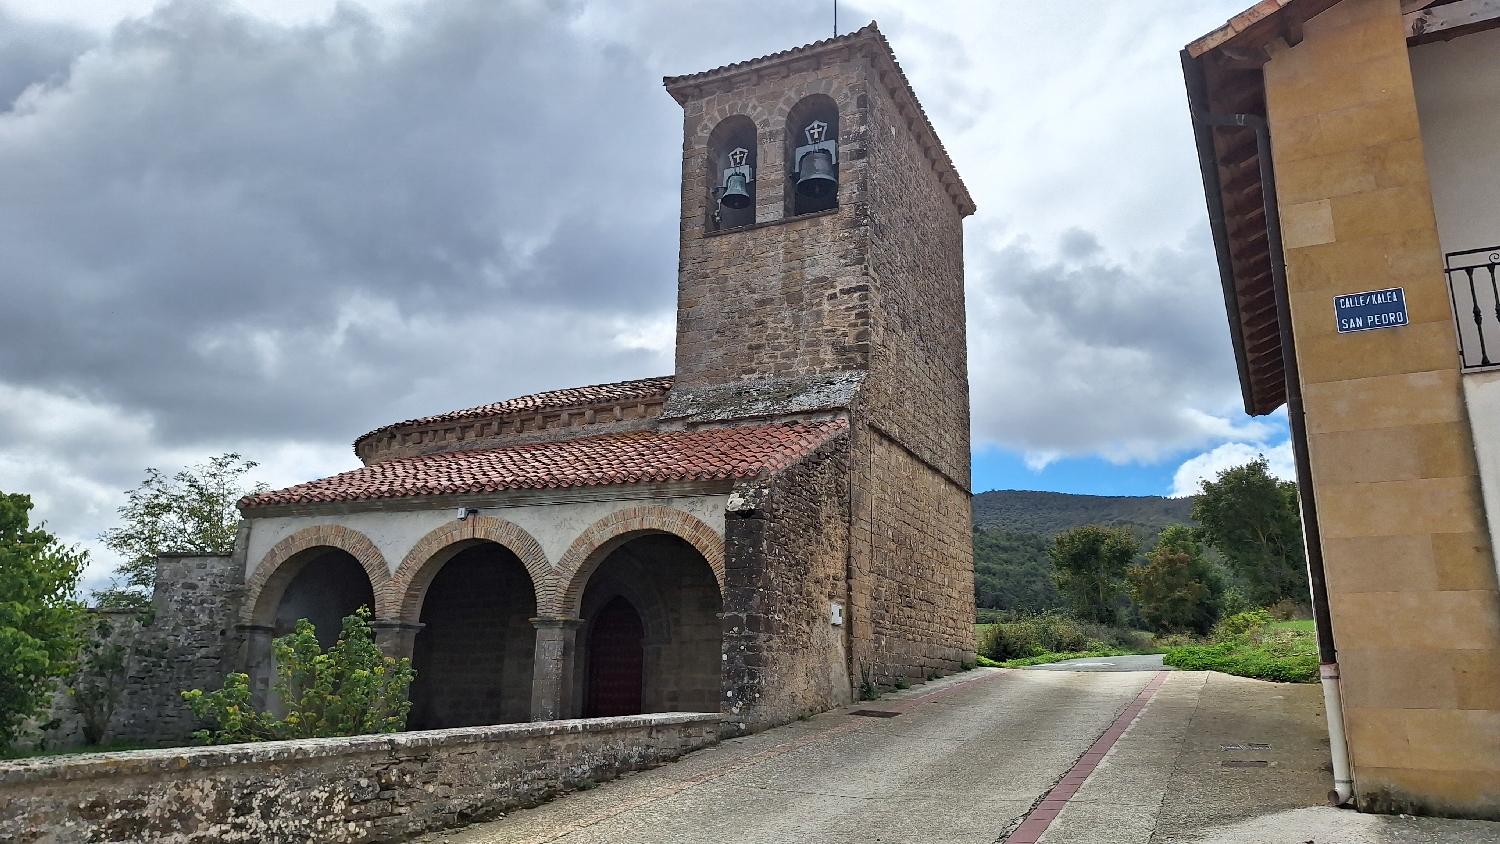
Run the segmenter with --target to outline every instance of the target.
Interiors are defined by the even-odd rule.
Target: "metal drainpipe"
[[[1332,631],[1325,571],[1310,463],[1304,410],[1293,335],[1279,220],[1279,206],[1272,163],[1269,128],[1264,119],[1254,114],[1198,114],[1197,119],[1206,125],[1250,128],[1256,133],[1259,164],[1267,229],[1268,247],[1285,376],[1286,404],[1293,448],[1320,663],[1320,673],[1329,731],[1335,787],[1328,795],[1334,806],[1346,805],[1353,795],[1353,783],[1342,710],[1338,664]]]

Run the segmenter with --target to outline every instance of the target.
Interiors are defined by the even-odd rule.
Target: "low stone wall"
[[[59,844],[93,842],[384,842],[493,817],[510,809],[534,804],[587,781],[604,781],[626,771],[652,767],[718,741],[719,714],[673,713],[624,717],[543,722],[367,736],[56,757],[0,763],[0,843]]]

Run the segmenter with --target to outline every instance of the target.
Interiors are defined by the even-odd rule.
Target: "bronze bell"
[[[831,151],[824,149],[816,149],[803,156],[800,162],[796,191],[799,195],[816,199],[832,195],[837,191],[838,185]]]
[[[725,183],[724,192],[720,200],[723,207],[734,210],[739,210],[749,207],[751,200],[748,190],[746,177],[741,173],[736,172],[729,175]]]

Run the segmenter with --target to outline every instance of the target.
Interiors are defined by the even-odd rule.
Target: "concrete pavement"
[[[1109,657],[1097,657],[1073,659],[1060,662],[1025,667],[1021,670],[1108,672],[1131,671],[1148,671],[1173,670],[1163,664],[1163,654],[1147,654],[1143,655],[1125,655]]]
[[[421,839],[436,844],[602,844],[606,842],[779,844],[812,843],[994,844],[1007,838],[1158,673],[1083,666],[1072,670],[1004,671],[979,669],[705,750],[664,767],[630,776],[488,823]],[[1318,687],[1271,684],[1200,672],[1173,672],[1043,831],[1040,844],[1194,841],[1341,844],[1428,842],[1500,842],[1500,824],[1377,817],[1319,807],[1330,782]],[[901,712],[890,719],[853,715],[860,709]]]

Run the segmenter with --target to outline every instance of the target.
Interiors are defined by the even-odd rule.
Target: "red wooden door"
[[[605,606],[594,619],[589,635],[589,685],[586,717],[604,717],[641,714],[644,667],[644,626],[637,612],[624,597],[616,597]]]

